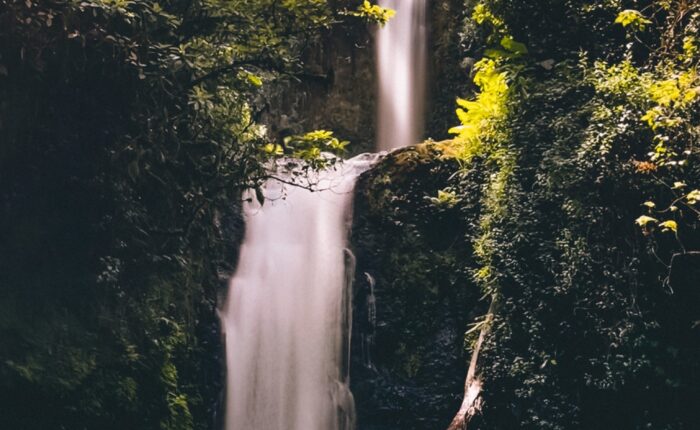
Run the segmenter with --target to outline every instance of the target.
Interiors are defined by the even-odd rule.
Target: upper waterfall
[[[379,87],[378,100],[378,115],[377,150],[389,150],[417,143],[421,140],[423,129],[427,68],[426,54],[427,48],[427,29],[426,0],[382,0],[379,5],[395,10],[397,14],[376,34],[376,57]]]

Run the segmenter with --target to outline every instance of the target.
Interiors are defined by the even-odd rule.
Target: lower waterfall
[[[263,188],[265,200],[262,206],[253,193],[245,203],[246,229],[236,273],[230,282],[228,297],[222,313],[222,324],[226,342],[227,370],[226,430],[352,430],[354,426],[354,401],[349,388],[348,365],[351,306],[351,278],[354,271],[354,258],[346,247],[354,185],[357,176],[376,160],[377,155],[363,154],[319,173],[298,175],[278,171],[278,179],[270,179]],[[299,186],[288,185],[295,180]]]

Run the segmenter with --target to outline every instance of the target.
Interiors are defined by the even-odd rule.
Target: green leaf
[[[495,59],[508,59],[517,57],[517,54],[500,49],[489,48],[484,51],[484,56],[488,58]]]
[[[504,24],[503,20],[495,16],[488,8],[484,3],[480,2],[475,6],[472,14],[472,18],[477,24],[481,25],[488,22],[494,27],[499,28],[503,26]]]
[[[364,0],[362,4],[358,7],[356,11],[346,12],[346,15],[355,16],[363,18],[370,22],[376,23],[382,25],[386,24],[395,14],[395,10],[388,8],[384,8],[378,5],[372,4],[368,0]]]
[[[246,76],[247,81],[253,85],[257,87],[261,87],[263,84],[263,82],[261,78],[251,73],[247,73]]]
[[[526,54],[528,51],[526,46],[522,43],[516,41],[510,36],[505,36],[500,40],[500,45],[505,49],[510,52],[520,55]]]
[[[270,144],[266,144],[263,148],[264,152],[269,153],[267,154],[281,155],[285,152],[282,146],[278,144],[268,143]]]
[[[673,102],[681,98],[681,92],[676,79],[670,79],[653,83],[649,88],[649,93],[652,99],[661,106],[668,106]]]
[[[454,191],[448,189],[438,190],[437,197],[425,197],[434,205],[440,207],[445,207],[450,208],[455,206],[460,200]]]
[[[620,24],[624,27],[630,26],[637,30],[643,30],[647,24],[651,24],[652,23],[649,19],[645,18],[643,14],[636,10],[631,9],[627,9],[620,12],[616,18],[614,23]]]

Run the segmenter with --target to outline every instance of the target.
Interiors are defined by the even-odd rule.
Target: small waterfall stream
[[[245,204],[246,230],[236,273],[230,282],[228,295],[221,317],[226,346],[227,380],[225,430],[354,430],[354,401],[350,391],[348,370],[351,317],[351,278],[354,272],[354,258],[347,247],[353,188],[358,175],[369,168],[381,155],[363,154],[329,169],[310,176],[306,182],[299,182],[299,176],[280,168],[277,173],[284,182],[295,181],[302,187],[290,186],[277,180],[269,180],[264,187],[265,204],[261,205],[251,191]],[[378,150],[389,150],[418,142],[422,129],[425,70],[425,0],[383,0],[382,5],[397,10],[396,16],[377,34],[377,51],[380,88],[378,112]],[[305,189],[312,185],[317,191]]]
[[[427,21],[426,0],[379,0],[381,6],[395,10],[396,14],[385,26],[377,32],[376,45],[377,70],[379,82],[377,149],[382,150],[389,150],[414,144],[422,139],[425,103],[427,59]]]

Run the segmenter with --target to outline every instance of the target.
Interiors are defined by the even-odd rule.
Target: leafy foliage
[[[288,151],[292,157],[306,162],[311,167],[317,169],[326,167],[331,163],[339,161],[338,156],[343,155],[349,142],[339,140],[337,137],[333,136],[333,132],[325,130],[316,130],[300,136],[290,136],[285,139],[285,146],[290,149]]]
[[[0,301],[0,428],[138,429],[177,429],[210,428],[220,419],[221,352],[215,309],[221,282],[235,262],[242,226],[237,214],[242,189],[259,185],[268,175],[265,164],[280,153],[265,151],[270,143],[258,119],[266,107],[265,90],[276,78],[304,76],[303,52],[333,25],[353,25],[343,11],[323,0],[224,0],[182,1],[113,0],[59,1],[7,0],[0,10],[0,171],[3,192],[0,198],[0,284],[4,285]],[[313,145],[343,146],[339,139],[328,136],[303,142],[311,160]]]
[[[562,1],[528,2],[488,0],[475,5],[473,19],[480,24],[487,47],[474,77],[479,91],[458,115],[460,121],[454,146],[467,177],[481,171],[481,213],[468,215],[464,222],[479,225],[470,237],[475,257],[469,266],[475,280],[494,303],[495,314],[474,320],[474,327],[486,330],[479,367],[483,382],[482,409],[469,424],[470,428],[498,429],[653,428],[681,429],[690,427],[699,419],[690,399],[697,397],[697,313],[682,303],[690,299],[693,281],[682,283],[680,257],[692,257],[700,244],[695,190],[698,179],[696,69],[698,58],[689,55],[700,15],[695,4],[684,2],[596,2]],[[641,14],[623,14],[628,32],[614,22],[619,13],[630,8]],[[527,49],[512,48],[506,36],[525,44]],[[481,68],[489,61],[495,67],[486,75]],[[464,197],[473,190],[467,185],[456,197]],[[484,77],[501,86],[479,84]]]
[[[652,23],[652,22],[644,17],[639,11],[631,9],[627,9],[620,12],[616,18],[614,22],[620,24],[624,27],[630,26],[638,30],[644,30],[645,26]]]
[[[386,24],[395,14],[395,10],[387,8],[385,8],[375,4],[371,4],[368,0],[364,0],[360,6],[358,7],[356,11],[348,12],[347,14],[364,18],[382,25]]]

